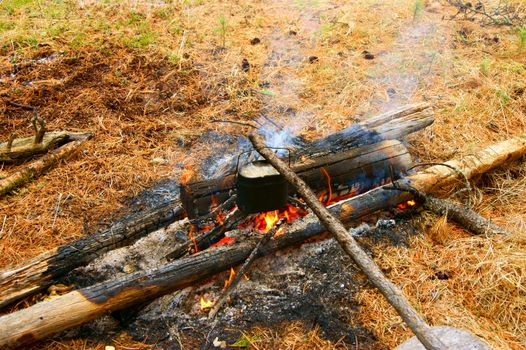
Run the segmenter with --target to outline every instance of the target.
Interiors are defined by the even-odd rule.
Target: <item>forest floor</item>
[[[309,140],[326,135],[367,117],[408,103],[427,101],[433,105],[436,123],[408,139],[408,147],[418,163],[439,162],[464,156],[488,144],[526,133],[526,40],[517,27],[488,24],[483,18],[466,19],[444,1],[303,0],[173,1],[92,0],[64,1],[6,0],[0,2],[0,141],[6,141],[13,132],[20,136],[31,136],[30,114],[7,104],[12,101],[36,107],[50,130],[95,131],[95,136],[78,155],[0,201],[0,267],[9,266],[98,230],[125,211],[132,198],[159,181],[191,175],[193,179],[214,174],[214,166],[200,167],[204,158],[224,151],[230,135],[248,135],[250,127],[210,121],[218,119],[252,123],[264,114]],[[473,181],[472,200],[477,211],[514,232],[508,237],[474,237],[441,218],[426,216],[422,226],[422,234],[412,238],[409,247],[376,246],[376,261],[431,324],[459,326],[479,336],[495,349],[525,349],[526,341],[526,163],[518,162]],[[355,296],[361,308],[358,321],[390,349],[403,341],[411,332],[374,289],[364,289]],[[331,349],[339,346],[321,338],[316,329],[306,331],[297,322],[275,329],[253,329],[256,349]],[[104,348],[105,344],[81,339],[45,342],[46,348]],[[149,348],[148,342],[136,342],[124,334],[112,344],[124,348]],[[17,166],[0,166],[0,177],[16,170]]]

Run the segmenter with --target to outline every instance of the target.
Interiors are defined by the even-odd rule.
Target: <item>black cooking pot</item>
[[[243,213],[248,214],[284,209],[288,196],[288,185],[286,181],[271,165],[264,161],[257,161],[248,164],[239,169],[236,182],[238,207]]]

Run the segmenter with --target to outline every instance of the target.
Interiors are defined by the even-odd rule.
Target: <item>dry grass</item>
[[[36,105],[51,129],[93,130],[97,133],[84,152],[0,202],[0,266],[11,265],[95,230],[126,204],[126,200],[162,178],[178,177],[184,167],[195,167],[222,142],[199,142],[199,137],[207,132],[245,134],[250,130],[234,125],[209,123],[210,118],[250,121],[264,112],[284,124],[296,123],[298,131],[311,138],[330,133],[379,110],[387,109],[396,103],[426,100],[435,105],[436,123],[410,140],[411,151],[419,161],[439,161],[468,154],[485,145],[526,131],[525,54],[519,50],[515,28],[482,27],[478,22],[442,20],[455,10],[428,0],[414,20],[414,1],[335,0],[205,2],[197,0],[165,1],[64,1],[6,0],[0,3],[0,98]],[[440,218],[428,217],[421,237],[414,238],[409,249],[377,247],[378,261],[431,323],[455,325],[472,331],[498,349],[526,348],[524,277],[525,273],[526,169],[523,162],[483,177],[474,188],[476,210],[515,231],[507,238],[472,237]],[[366,289],[357,297],[363,306],[360,320],[391,348],[411,334],[377,293]],[[256,329],[251,335],[260,339],[252,348],[291,348],[324,349],[341,347],[321,339],[315,330],[307,332],[294,322],[282,331]],[[3,141],[15,130],[19,135],[31,134],[26,113],[1,105],[0,137]],[[79,339],[78,343],[47,343],[48,348],[101,348]],[[220,49],[223,40],[219,20],[222,15],[226,18],[225,49]],[[243,58],[248,58],[252,68],[247,74],[239,67]],[[451,273],[448,280],[433,278],[438,271]],[[374,61],[362,58],[364,49],[376,55]],[[54,54],[49,62],[36,63],[31,61]],[[257,46],[249,43],[255,36],[262,40]],[[308,63],[308,56],[318,56],[318,62]],[[18,71],[15,77],[9,76],[16,64]],[[389,97],[389,88],[395,88],[395,97]],[[10,172],[16,168],[3,167],[0,172]],[[54,212],[60,197],[60,212]]]

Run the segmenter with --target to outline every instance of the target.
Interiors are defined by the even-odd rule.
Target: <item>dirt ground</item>
[[[7,104],[11,101],[35,106],[50,130],[95,131],[95,137],[74,157],[0,201],[0,267],[9,266],[103,228],[126,211],[133,197],[161,180],[180,179],[184,172],[196,179],[212,173],[209,165],[200,166],[204,158],[222,151],[226,144],[236,147],[231,137],[249,134],[251,127],[212,121],[225,119],[255,124],[263,113],[296,134],[311,138],[329,134],[366,117],[407,103],[427,101],[433,105],[436,122],[407,141],[416,162],[438,162],[466,155],[486,145],[526,132],[526,43],[524,22],[508,26],[489,25],[483,17],[467,18],[450,5],[445,1],[398,0],[388,1],[298,0],[178,1],[86,0],[72,1],[3,0],[0,5],[0,141],[5,142],[13,132],[20,136],[31,136],[30,114]],[[413,237],[408,248],[385,246],[374,247],[377,262],[431,324],[459,326],[479,336],[496,349],[526,349],[526,163],[518,162],[474,180],[471,198],[476,210],[514,232],[508,237],[474,237],[441,218],[425,215],[420,235]],[[361,306],[358,321],[390,349],[410,336],[410,331],[374,289],[363,289],[355,295]],[[323,339],[316,329],[306,330],[297,321],[276,329],[247,329],[254,349],[330,349],[342,346]],[[94,343],[87,337],[75,340],[46,342],[43,347],[98,349],[110,344]],[[122,334],[111,343],[119,349],[148,348],[152,345]],[[0,166],[0,177],[17,170],[17,166]],[[514,1],[524,9],[525,1]],[[499,1],[485,1],[489,6]]]

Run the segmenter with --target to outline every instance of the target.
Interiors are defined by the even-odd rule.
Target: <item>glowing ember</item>
[[[223,289],[224,290],[229,286],[233,279],[236,273],[234,269],[232,268],[231,267],[229,278],[226,280],[225,281]]]
[[[235,238],[229,237],[223,237],[221,240],[216,243],[215,243],[210,247],[214,247],[225,244],[230,244],[234,242],[235,242]]]
[[[401,203],[397,206],[397,208],[403,210],[412,207],[416,205],[416,201],[412,200],[408,200],[407,202]]]
[[[214,302],[210,300],[208,300],[204,299],[201,295],[200,302],[200,306],[201,310],[207,309],[211,308],[214,304]]]

